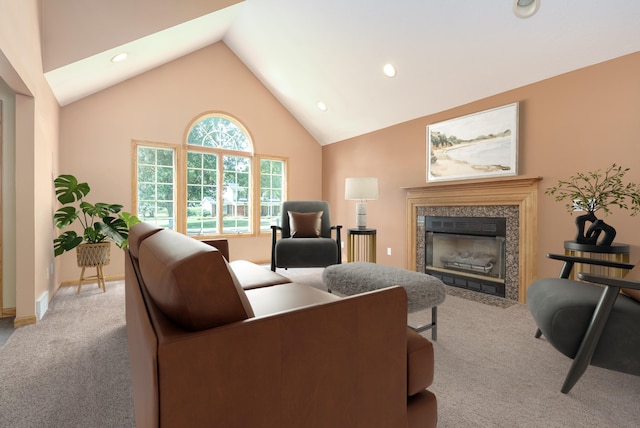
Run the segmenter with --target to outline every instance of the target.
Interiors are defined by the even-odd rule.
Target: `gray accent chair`
[[[323,267],[341,263],[341,240],[340,235],[341,225],[331,225],[330,210],[328,202],[315,200],[305,201],[285,201],[282,205],[281,226],[271,226],[272,234],[271,271],[275,271],[277,267],[282,268]],[[300,213],[309,213],[322,211],[321,224],[319,237],[300,238],[292,236],[288,211]],[[332,230],[336,231],[334,240],[332,236]],[[279,231],[280,239],[276,238]]]
[[[534,281],[527,290],[527,304],[538,327],[536,338],[544,335],[548,342],[560,352],[573,360],[572,364],[561,389],[561,393],[568,393],[577,382],[590,364],[600,367],[634,375],[640,375],[640,302],[629,296],[640,293],[640,262],[635,267],[629,264],[571,256],[547,254],[547,257],[564,262],[559,278],[547,278]],[[581,281],[569,279],[570,275],[575,263],[594,265],[632,270],[627,273],[624,279],[581,272],[576,274]]]

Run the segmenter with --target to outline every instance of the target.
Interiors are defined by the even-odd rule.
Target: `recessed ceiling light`
[[[127,53],[121,53],[116,55],[111,58],[111,62],[120,62],[126,59],[128,55]]]
[[[395,77],[396,73],[397,73],[396,68],[391,64],[389,63],[384,65],[383,70],[384,74],[389,77]]]
[[[539,8],[540,4],[540,0],[514,0],[513,6],[513,10],[515,15],[520,18],[528,18],[535,14]]]
[[[325,103],[321,101],[318,101],[317,104],[318,109],[320,109],[322,111],[326,111],[327,109],[327,107]]]

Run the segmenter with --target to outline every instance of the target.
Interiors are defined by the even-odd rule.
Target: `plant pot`
[[[77,248],[77,263],[79,267],[92,267],[108,265],[110,261],[110,242],[101,242],[103,243],[90,244],[86,243],[80,244]]]
[[[83,282],[93,279],[96,279],[100,288],[106,293],[106,284],[102,270],[102,266],[110,264],[110,242],[101,242],[103,243],[90,244],[84,243],[79,245],[76,249],[78,266],[82,268],[81,274],[77,291],[78,295],[80,293]],[[85,269],[88,267],[95,267],[97,272],[95,276],[85,277]]]

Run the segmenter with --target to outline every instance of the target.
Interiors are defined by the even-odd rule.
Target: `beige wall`
[[[16,324],[33,322],[35,314],[35,300],[45,292],[52,296],[57,284],[51,274],[53,263],[53,249],[50,243],[53,235],[52,215],[54,198],[51,180],[57,157],[59,107],[42,73],[39,10],[40,0],[28,0],[17,2],[10,0],[0,0],[0,76],[15,94],[15,134],[12,141],[3,141],[15,148],[14,159],[4,159],[4,163],[12,160],[16,164],[14,181],[3,183],[3,187],[16,196],[12,207],[15,211],[15,220],[3,222],[3,228],[15,230],[17,236],[13,247],[3,247],[3,252],[15,252],[15,266],[4,264],[3,268],[15,271],[15,283],[4,283],[5,296],[13,296],[13,301],[2,302],[5,307],[15,306]]]
[[[640,52],[559,76],[440,113],[420,118],[368,134],[323,147],[323,196],[331,202],[334,219],[347,227],[354,227],[355,202],[344,200],[344,178],[352,176],[377,176],[380,184],[380,200],[368,202],[368,226],[378,229],[377,262],[400,267],[406,267],[405,195],[402,187],[424,186],[426,173],[426,125],[519,101],[519,175],[544,177],[539,186],[539,255],[529,255],[537,258],[539,277],[557,276],[560,265],[543,257],[547,252],[563,252],[563,241],[575,238],[574,217],[565,211],[564,205],[543,194],[545,188],[579,171],[585,172],[606,167],[615,162],[631,169],[627,176],[631,181],[640,182],[640,164],[637,152],[640,135],[640,87],[637,77],[640,73]],[[631,262],[640,259],[640,217],[630,217],[627,213],[613,209],[613,214],[602,218],[617,229],[616,242],[631,243]],[[386,256],[386,248],[392,248],[392,256]]]
[[[60,173],[71,173],[92,186],[91,200],[123,204],[126,210],[131,210],[131,140],[182,143],[187,127],[196,116],[206,111],[220,111],[230,114],[240,120],[250,132],[256,153],[288,157],[290,164],[288,185],[290,199],[320,198],[322,193],[321,147],[299,123],[282,106],[230,50],[224,43],[218,43],[65,107],[61,111]],[[270,236],[230,239],[231,259],[242,258],[255,261],[268,261],[270,257]],[[73,254],[64,253],[60,281],[77,281],[79,274]],[[104,270],[107,276],[123,275],[124,269],[122,251],[112,251],[112,263]]]

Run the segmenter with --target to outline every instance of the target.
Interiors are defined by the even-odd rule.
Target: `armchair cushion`
[[[288,211],[290,225],[291,235],[292,238],[316,238],[320,236],[321,228],[321,219],[324,211],[314,212],[307,212],[303,213],[299,212]]]
[[[222,254],[215,248],[192,238],[169,230],[162,230],[145,239],[140,245],[139,256],[140,271],[150,296],[161,311],[175,323],[185,329],[195,331],[207,329],[253,317],[253,312],[244,291],[229,268]]]
[[[589,283],[559,278],[547,278],[538,280],[531,284],[527,292],[527,304],[539,328],[552,346],[569,358],[575,357],[603,291],[601,286]],[[640,349],[640,336],[637,332],[640,324],[640,304],[624,295],[619,295],[595,350],[591,363],[597,366],[632,374],[640,375],[640,360],[637,356]]]
[[[276,244],[277,257],[279,267],[283,266],[281,262],[286,261],[284,266],[293,268],[310,267],[324,267],[330,265],[335,264],[339,261],[338,254],[338,248],[335,240],[328,238],[285,238],[279,240]]]

